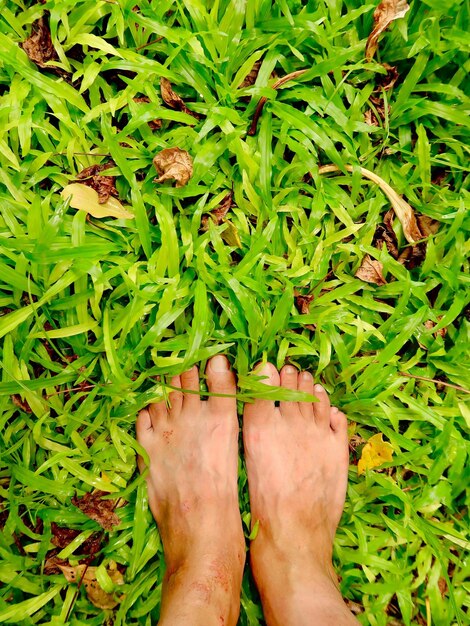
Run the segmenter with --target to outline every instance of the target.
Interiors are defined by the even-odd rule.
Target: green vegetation
[[[165,379],[220,352],[227,353],[239,375],[240,401],[261,395],[264,387],[249,371],[263,358],[311,369],[352,421],[349,496],[334,550],[343,592],[363,624],[447,625],[468,623],[469,597],[467,439],[470,417],[468,229],[468,84],[468,4],[463,0],[413,0],[410,10],[381,36],[374,60],[363,60],[375,5],[353,0],[48,0],[38,3],[0,0],[0,408],[0,624],[149,625],[157,622],[163,567],[161,543],[147,506],[145,484],[136,471],[135,412],[165,393]],[[95,218],[68,206],[59,193],[86,167],[110,162],[119,198],[136,219]],[[53,564],[96,564],[96,579],[107,593],[114,590],[109,564],[115,563],[125,578],[118,607],[102,611]],[[361,176],[359,165],[379,175],[420,214],[424,244],[408,244],[399,219],[390,220],[390,202],[377,186]],[[164,148],[186,149],[194,160],[194,175],[184,187],[154,183],[153,157]],[[107,531],[70,501],[96,488],[110,493],[121,523]],[[358,476],[356,467],[364,442],[379,432],[394,448],[392,461]],[[33,23],[46,14],[52,39],[51,61],[33,64],[20,44],[30,36]],[[263,621],[248,571],[244,581],[240,624],[253,626]],[[382,264],[383,279],[370,284],[354,276],[366,255]],[[162,101],[160,78],[167,78],[191,111]],[[246,475],[240,463],[240,499],[247,536],[249,521]],[[233,189],[233,200],[224,219],[208,217]],[[247,134],[261,96],[268,98],[253,137]],[[274,90],[275,79],[304,68],[308,71]],[[319,166],[332,163],[340,168],[340,174],[319,174]]]

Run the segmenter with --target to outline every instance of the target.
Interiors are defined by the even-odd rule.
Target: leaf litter
[[[188,108],[184,101],[173,89],[171,84],[169,80],[163,77],[162,77],[160,81],[160,86],[162,98],[165,103],[171,108],[182,112],[192,116],[193,117],[198,120],[202,117],[197,113]]]
[[[390,443],[383,441],[383,437],[382,433],[378,433],[369,438],[362,451],[361,457],[357,467],[359,475],[363,474],[367,469],[373,469],[382,465],[383,463],[392,461],[394,449]]]
[[[70,206],[79,210],[85,211],[96,218],[112,217],[123,219],[133,219],[134,215],[123,207],[119,200],[113,196],[109,196],[105,202],[100,202],[98,193],[96,190],[84,183],[71,183],[62,190],[61,195],[64,200],[70,199]]]
[[[102,528],[109,531],[113,530],[114,526],[118,526],[121,521],[117,514],[116,515],[115,510],[119,505],[121,500],[109,499],[103,498],[109,493],[99,490],[95,490],[80,497],[73,495],[71,502],[77,507],[86,515],[100,524]]]
[[[92,604],[98,608],[105,610],[115,608],[121,601],[123,597],[117,598],[115,592],[109,594],[101,587],[97,579],[96,574],[98,567],[84,564],[72,565],[65,565],[57,563],[57,566],[62,572],[69,583],[77,583],[79,587],[83,585],[87,595]],[[106,569],[106,573],[114,584],[119,586],[124,584],[124,577],[117,567],[115,562],[110,562]]]
[[[31,61],[41,68],[46,68],[52,71],[63,71],[58,68],[47,64],[52,61],[58,61],[59,57],[53,45],[49,27],[48,17],[44,15],[33,23],[30,37],[23,41],[22,46]]]
[[[193,160],[191,156],[188,152],[177,147],[164,149],[153,158],[153,163],[160,177],[154,179],[154,182],[161,183],[170,180],[176,181],[176,187],[183,187],[188,183],[193,174]]]
[[[392,22],[405,16],[410,7],[405,0],[382,0],[375,10],[373,15],[374,23],[373,29],[369,35],[366,45],[365,54],[366,61],[371,61],[377,51],[378,45],[378,38],[388,27]]]
[[[115,164],[112,160],[104,164],[96,164],[88,167],[80,171],[77,175],[77,181],[94,189],[98,194],[98,202],[102,204],[106,203],[111,195],[112,196],[118,199],[118,193],[115,184],[116,177],[102,174],[100,173],[106,170],[115,167]]]

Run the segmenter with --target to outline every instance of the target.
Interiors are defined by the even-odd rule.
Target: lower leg
[[[163,586],[160,626],[185,626],[189,624],[205,626],[234,626],[238,619],[241,582],[245,557],[245,547],[238,506],[237,487],[238,443],[238,425],[235,397],[235,378],[225,357],[217,356],[209,361],[207,369],[207,382],[211,393],[230,395],[234,397],[211,396],[207,401],[201,401],[199,395],[199,378],[197,367],[172,380],[172,386],[178,388],[170,394],[170,409],[163,402],[154,404],[139,414],[136,427],[138,440],[149,456],[150,464],[147,480],[150,507],[158,525],[162,539],[167,569]],[[146,469],[143,460],[139,458],[139,468]]]
[[[243,431],[253,524],[259,522],[258,533],[250,548],[252,569],[260,594],[268,626],[300,626],[304,625],[339,626],[357,623],[342,599],[332,564],[332,551],[335,532],[343,510],[347,481],[348,457],[347,424],[344,414],[331,407],[326,392],[319,386],[314,386],[312,376],[305,372],[300,374],[291,366],[284,367],[280,376],[272,364],[267,364],[262,373],[267,384],[305,391],[319,397],[318,403],[281,402],[279,407],[268,401],[258,401],[245,407]]]

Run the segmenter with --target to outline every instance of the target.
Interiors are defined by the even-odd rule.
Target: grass
[[[0,322],[2,377],[0,384],[0,624],[151,625],[158,617],[163,567],[161,542],[147,507],[145,485],[136,471],[135,412],[163,394],[166,378],[219,353],[227,353],[239,375],[240,401],[260,396],[264,388],[249,372],[258,361],[289,362],[312,371],[352,421],[349,495],[334,549],[343,592],[363,624],[447,625],[467,623],[469,609],[468,512],[469,347],[468,78],[468,4],[463,0],[412,2],[410,11],[381,37],[376,60],[365,62],[364,51],[375,5],[352,0],[146,0],[29,2],[0,0]],[[381,176],[421,214],[437,221],[439,229],[427,236],[426,256],[402,264],[373,238],[391,205],[378,188],[344,165],[362,166]],[[112,160],[120,200],[133,209],[135,220],[95,219],[66,206],[59,193],[84,167]],[[124,595],[116,610],[100,610],[59,572],[43,568],[53,553],[75,565],[83,557],[98,567],[97,578],[108,592],[114,588],[105,568],[114,561],[125,576]],[[153,156],[163,148],[178,146],[194,158],[194,176],[183,188],[154,184]],[[126,502],[118,511],[122,523],[108,533],[70,502],[97,487]],[[20,47],[43,12],[48,11],[57,69],[36,67]],[[364,442],[378,432],[394,447],[393,461],[359,476],[356,467]],[[264,622],[249,572],[244,579],[240,624],[253,626]],[[200,119],[166,106],[160,96],[160,77],[166,77]],[[383,265],[385,285],[365,283],[354,276],[366,253]],[[232,189],[234,202],[225,222],[200,224]],[[240,462],[240,500],[247,536],[250,532],[246,472]],[[267,98],[255,135],[247,135],[259,98]],[[304,68],[307,72],[274,91],[274,79]],[[398,82],[387,91],[385,62],[397,68]],[[393,227],[400,252],[410,247],[397,220]],[[254,85],[238,88],[257,62],[262,62]],[[343,174],[319,176],[319,165],[336,164]],[[57,547],[57,527],[75,531],[72,538]],[[301,314],[297,295],[314,296]],[[379,125],[366,124],[364,116],[371,107]],[[147,122],[162,119],[161,129],[152,131]],[[150,103],[134,102],[145,95]]]

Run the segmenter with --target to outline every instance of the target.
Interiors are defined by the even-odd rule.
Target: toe
[[[181,411],[182,406],[183,402],[183,394],[181,390],[181,380],[180,376],[175,376],[170,380],[170,385],[173,389],[170,391],[169,398],[170,415],[173,416],[178,415]]]
[[[166,420],[168,416],[168,410],[165,399],[160,402],[153,403],[148,406],[148,410],[152,424],[152,427],[155,429],[157,425],[162,423],[162,421]]]
[[[316,422],[320,427],[329,428],[330,426],[330,413],[331,413],[329,397],[325,389],[321,385],[315,384],[313,391],[314,395],[318,398],[318,402],[313,403],[313,410]]]
[[[304,371],[299,374],[298,381],[298,390],[313,395],[314,395],[314,384],[312,375],[308,372]],[[312,402],[300,402],[299,405],[302,415],[308,419],[313,419],[313,406]]]
[[[280,382],[282,387],[293,390],[298,390],[298,379],[299,375],[298,371],[294,366],[290,365],[286,365],[281,369],[280,376]],[[280,407],[281,413],[291,412],[298,408],[298,403],[294,402],[281,402]]]
[[[330,414],[330,426],[332,430],[336,433],[340,434],[347,435],[347,420],[346,415],[342,412],[336,407],[332,407]]]
[[[254,402],[245,404],[244,413],[244,420],[250,421],[255,418],[260,418],[266,415],[270,415],[274,406],[273,400],[257,399]],[[269,386],[279,386],[280,382],[279,373],[273,364],[267,362],[261,367],[258,365],[254,370],[254,374],[260,377],[260,382]]]
[[[209,392],[215,394],[223,394],[223,396],[232,396],[230,397],[224,397],[215,395],[209,397],[208,401],[211,411],[222,412],[236,412],[236,384],[234,372],[231,370],[229,361],[224,355],[217,355],[209,360],[206,370],[207,382]]]
[[[193,366],[190,370],[181,375],[181,386],[184,394],[183,401],[183,405],[194,409],[198,407],[200,403],[200,398],[199,393],[200,389],[199,384],[199,372],[197,367]]]

